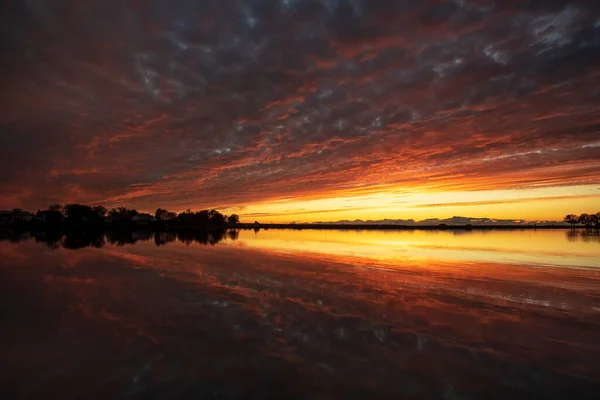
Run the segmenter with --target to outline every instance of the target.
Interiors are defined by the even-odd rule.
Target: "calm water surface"
[[[98,237],[50,236],[11,238],[0,242],[0,392],[3,398],[349,398],[496,399],[519,398],[600,398],[600,237],[597,232],[555,230],[462,232],[444,231],[309,231],[265,230],[230,232],[223,235],[156,233],[114,234]]]

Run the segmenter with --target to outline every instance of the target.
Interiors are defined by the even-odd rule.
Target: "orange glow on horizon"
[[[330,197],[321,199],[305,198],[276,200],[225,209],[226,213],[238,213],[243,222],[279,223],[354,220],[413,219],[417,221],[432,218],[442,219],[457,216],[465,217],[538,221],[561,221],[564,215],[571,213],[597,212],[600,196],[600,186],[593,185],[535,188],[504,190],[437,192],[414,191],[409,193],[391,189],[353,196]]]

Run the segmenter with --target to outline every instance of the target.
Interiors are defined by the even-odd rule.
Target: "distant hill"
[[[474,218],[468,217],[454,216],[450,218],[443,219],[434,218],[417,221],[413,219],[401,219],[363,220],[359,219],[353,220],[345,220],[325,222],[315,222],[312,224],[328,224],[351,225],[371,225],[375,224],[388,225],[419,226],[435,226],[443,224],[451,226],[456,225],[464,226],[465,225],[471,225],[475,226],[480,225],[503,225],[528,226],[535,225],[539,226],[552,225],[568,225],[561,221],[533,221],[504,219],[482,218]]]

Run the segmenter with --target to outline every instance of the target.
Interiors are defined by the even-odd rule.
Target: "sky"
[[[55,202],[130,207],[151,212],[160,207],[175,211],[212,208],[239,215],[246,222],[333,221],[347,219],[482,217],[537,220],[562,218],[566,213],[600,212],[600,1],[404,0],[186,0],[124,1],[4,0],[0,23],[0,208],[42,209]]]

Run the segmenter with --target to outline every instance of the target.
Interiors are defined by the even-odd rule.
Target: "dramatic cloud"
[[[372,193],[383,188],[433,190],[478,190],[600,184],[600,2],[467,0],[457,1],[341,0],[133,1],[31,1],[7,1],[0,16],[0,71],[2,78],[0,105],[0,207],[41,207],[54,202],[77,202],[129,205],[150,210],[162,205],[170,208],[237,207],[283,199],[303,199]]]

